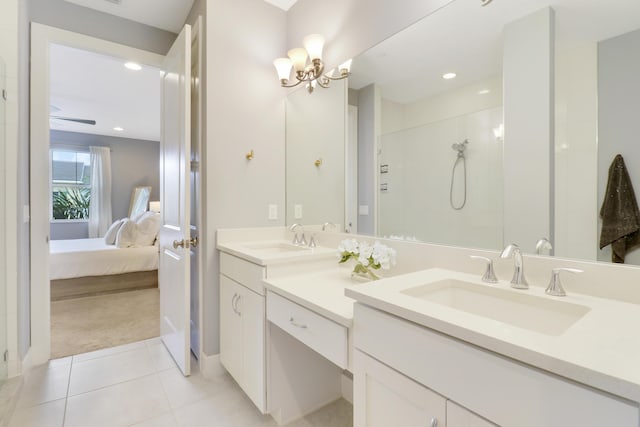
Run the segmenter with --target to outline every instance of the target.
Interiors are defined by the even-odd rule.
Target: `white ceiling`
[[[501,74],[502,62],[502,40],[501,35],[504,25],[547,6],[553,7],[556,12],[558,51],[585,41],[599,41],[640,28],[640,0],[494,0],[489,6],[481,7],[479,0],[455,0],[444,8],[365,52],[354,59],[350,79],[350,87],[358,89],[377,81],[385,98],[401,103],[413,102],[424,97],[476,83]],[[456,71],[457,77],[451,81],[442,79],[442,73]]]
[[[141,23],[175,33],[179,33],[185,22],[194,0],[119,0],[120,5],[108,0],[65,0],[65,1]]]
[[[58,45],[52,45],[50,59],[50,104],[57,109],[52,115],[74,118],[96,120],[96,126],[59,120],[50,120],[51,129],[156,141],[160,139],[160,73],[158,69],[145,66],[139,71],[133,71],[124,67],[125,60]],[[116,126],[124,128],[123,132],[113,131]]]
[[[266,2],[271,4],[284,10],[284,11],[288,11],[296,2],[298,0],[265,0]]]

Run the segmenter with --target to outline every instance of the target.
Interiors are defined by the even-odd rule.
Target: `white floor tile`
[[[158,342],[154,344],[148,344],[147,347],[151,355],[155,369],[159,372],[165,370],[175,368],[176,366],[175,362],[170,354],[162,342]]]
[[[174,417],[173,413],[168,413],[157,417],[153,418],[144,422],[132,425],[131,427],[179,427],[179,425]]]
[[[141,377],[149,375],[155,372],[153,365],[152,358],[145,345],[141,348],[95,359],[79,362],[73,362],[69,389],[69,396],[73,396],[93,390]]]
[[[80,362],[94,359],[112,355],[146,347],[144,341],[140,341],[136,342],[118,346],[94,351],[80,354],[73,356],[73,362]]]
[[[17,406],[20,408],[38,405],[43,403],[65,398],[67,395],[71,365],[69,364],[59,364],[51,363],[39,366],[33,368],[27,378],[21,392]]]
[[[62,427],[65,410],[65,399],[58,400],[27,408],[16,409],[10,422],[9,427]]]
[[[214,394],[223,392],[233,387],[233,380],[227,376],[223,376],[213,379],[206,379],[199,373],[195,373],[188,377],[183,376],[180,370],[175,368],[158,373],[172,408],[176,409],[188,404],[196,402]]]
[[[128,426],[145,421],[164,414],[170,413],[170,407],[163,390],[159,379],[156,374],[130,381],[80,395],[68,398],[67,408],[65,420],[65,427],[115,427]]]
[[[225,391],[214,395],[208,398],[189,405],[184,406],[174,411],[175,417],[181,427],[237,427],[232,418],[235,412],[251,409],[246,406],[242,393],[237,388],[230,388]]]

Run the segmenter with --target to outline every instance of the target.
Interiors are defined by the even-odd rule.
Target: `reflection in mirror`
[[[146,211],[148,206],[151,190],[151,186],[139,186],[134,188],[131,198],[129,212],[129,219],[137,215]]]
[[[522,0],[517,2],[495,1],[483,9],[474,1],[456,0],[354,59],[349,83],[347,153],[357,153],[356,167],[347,160],[346,177],[355,176],[355,184],[346,183],[345,224],[353,223],[353,230],[364,234],[397,235],[437,243],[496,249],[511,241],[506,223],[525,230],[533,218],[509,217],[508,205],[515,202],[505,189],[515,179],[533,182],[544,181],[547,195],[526,190],[520,191],[528,198],[544,199],[550,207],[550,224],[545,232],[517,242],[525,252],[534,253],[538,239],[549,238],[555,255],[570,258],[611,261],[609,246],[599,250],[601,221],[598,214],[604,198],[609,166],[617,153],[623,156],[635,190],[640,191],[640,154],[637,150],[640,131],[640,68],[640,2],[633,0],[587,1],[579,0]],[[545,166],[523,156],[523,151],[510,151],[520,161],[529,161],[535,173],[506,167],[514,160],[505,158],[509,144],[513,144],[514,124],[503,120],[511,111],[504,111],[505,100],[522,89],[503,81],[505,27],[547,7],[555,11],[555,40],[547,58],[550,62],[551,126],[549,137],[539,142],[548,152]],[[625,263],[640,264],[640,249],[631,249],[626,255]],[[466,141],[463,161],[458,161],[458,153],[451,146]],[[466,201],[462,209],[455,209],[464,203],[464,163],[466,163]],[[533,113],[525,120],[531,123],[545,118]],[[446,80],[441,77],[448,72],[456,72],[456,78]],[[296,176],[287,172],[287,185]],[[287,145],[287,164],[293,162]],[[288,223],[297,222],[287,213]]]
[[[311,94],[303,87],[289,94],[286,103],[286,217],[288,226],[294,223],[309,224],[321,224],[328,222],[344,225],[345,199],[345,160],[346,80],[333,81],[328,88],[316,88]]]

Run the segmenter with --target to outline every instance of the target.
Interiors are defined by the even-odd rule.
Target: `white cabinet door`
[[[244,382],[242,386],[246,393],[262,413],[266,413],[265,354],[265,298],[246,288],[242,287],[242,293],[238,304],[238,309],[241,313],[243,333],[243,356],[242,354]]]
[[[243,337],[242,318],[238,306],[242,287],[238,284],[223,275],[220,275],[220,353],[221,363],[240,385],[243,381]]]
[[[444,427],[446,423],[446,399],[359,351],[354,353],[354,427],[387,427],[391,426],[414,427]]]
[[[460,406],[451,401],[447,401],[446,407],[447,413],[447,427],[497,427],[497,425],[492,423]]]

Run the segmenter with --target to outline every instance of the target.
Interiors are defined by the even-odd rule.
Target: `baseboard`
[[[199,362],[201,374],[206,378],[211,378],[223,375],[227,372],[220,362],[220,354],[208,355],[201,353],[201,356]]]

